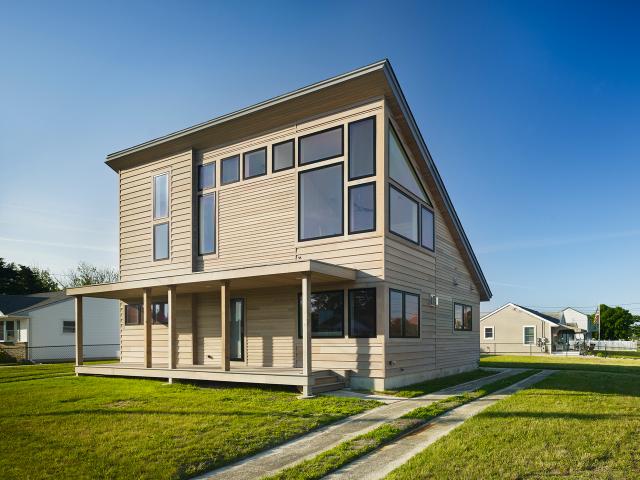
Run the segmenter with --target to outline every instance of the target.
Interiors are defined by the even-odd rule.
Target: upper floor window
[[[454,303],[454,330],[461,331],[472,331],[472,307],[464,304]]]
[[[376,229],[375,208],[375,182],[360,184],[349,187],[348,193],[349,195],[349,234],[374,231]]]
[[[240,180],[240,159],[239,155],[235,155],[221,160],[221,184],[225,185],[237,182]]]
[[[338,157],[343,156],[343,127],[339,126],[327,130],[299,137],[299,164],[302,165]]]
[[[214,191],[213,193],[202,195],[198,197],[199,223],[199,254],[201,255],[215,253],[216,237],[216,195]]]
[[[433,211],[428,208],[424,206],[421,206],[421,245],[429,250],[434,251],[435,237],[435,232],[434,215]]]
[[[154,219],[169,217],[169,198],[168,173],[163,173],[165,174],[155,175],[153,182],[153,215]]]
[[[289,140],[278,144],[274,144],[272,148],[272,168],[273,172],[285,170],[294,167],[294,140]]]
[[[419,222],[418,215],[418,203],[395,187],[390,186],[389,193],[389,225],[390,231],[414,243],[418,244],[418,226]]]
[[[299,175],[299,240],[308,240],[343,235],[343,167],[342,163],[332,165],[301,171]]]
[[[389,290],[389,333],[390,337],[418,338],[420,335],[420,304],[419,295],[392,289]]]
[[[169,223],[161,223],[153,225],[153,256],[154,260],[163,260],[169,258]]]
[[[203,190],[215,187],[216,183],[216,172],[215,163],[213,162],[198,166],[198,186],[199,190]]]
[[[349,138],[349,180],[353,180],[373,175],[375,174],[375,116],[350,123],[348,128]]]
[[[261,148],[243,154],[244,170],[244,179],[252,178],[264,175],[266,174],[266,148]]]
[[[389,132],[389,176],[399,184],[423,201],[428,202],[426,194],[423,189],[417,175],[412,166],[403,148],[397,135],[390,125]]]

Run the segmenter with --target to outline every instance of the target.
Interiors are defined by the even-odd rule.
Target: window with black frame
[[[390,289],[389,294],[389,336],[395,338],[418,338],[420,335],[420,299],[419,295],[394,289]]]
[[[344,337],[344,291],[338,290],[339,291],[316,292],[311,294],[310,304],[311,302],[311,336],[314,338],[327,338]],[[298,337],[302,339],[302,304],[301,293],[298,296]]]
[[[459,303],[454,303],[454,330],[459,331],[472,331],[472,308],[471,306]]]
[[[372,338],[376,336],[377,311],[376,306],[376,288],[362,288],[360,289],[353,289],[349,290],[349,314],[348,318],[349,330],[349,337],[354,338]]]
[[[338,163],[327,166],[304,170],[299,173],[299,203],[298,207],[299,239],[301,241],[339,236],[343,234],[343,204],[344,200],[343,163]]]

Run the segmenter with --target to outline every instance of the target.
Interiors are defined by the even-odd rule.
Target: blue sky
[[[0,256],[22,263],[40,265],[60,274],[81,260],[103,265],[117,265],[117,176],[102,163],[106,154],[384,58],[390,59],[493,290],[494,301],[481,307],[483,311],[510,301],[536,307],[591,306],[601,302],[626,305],[640,313],[640,190],[640,28],[640,7],[637,2],[346,2],[12,2],[0,1]]]

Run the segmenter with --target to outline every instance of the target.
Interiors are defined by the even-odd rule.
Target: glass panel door
[[[243,360],[244,340],[244,299],[237,298],[235,299],[231,299],[230,308],[231,312],[230,321],[230,360]]]

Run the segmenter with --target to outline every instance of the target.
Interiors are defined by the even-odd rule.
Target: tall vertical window
[[[169,223],[161,223],[153,225],[153,244],[154,260],[163,260],[169,258]]]
[[[244,179],[252,178],[264,175],[266,174],[266,148],[261,148],[256,150],[244,153],[243,156],[244,167],[243,171]]]
[[[342,163],[332,165],[303,171],[299,173],[299,240],[308,240],[343,235],[343,168]]]
[[[372,117],[350,123],[348,128],[349,138],[349,180],[370,176],[375,174],[375,117]]]
[[[421,245],[429,250],[434,251],[435,237],[434,212],[424,206],[421,206]]]
[[[221,184],[224,185],[240,181],[240,159],[239,155],[235,155],[221,160]]]
[[[472,331],[472,308],[471,306],[458,303],[454,303],[454,330],[461,331]]]
[[[534,345],[535,343],[535,327],[533,326],[527,326],[523,327],[523,344],[528,345]]]
[[[376,229],[375,214],[375,182],[361,184],[349,187],[349,234],[374,231]]]
[[[348,319],[349,325],[349,336],[355,338],[371,338],[376,336],[376,288],[365,288],[363,289],[355,289],[349,290],[349,315]]]
[[[289,140],[278,144],[274,144],[272,148],[272,167],[273,173],[291,168],[294,166],[294,140]]]
[[[199,196],[199,253],[201,255],[215,253],[216,239],[216,197],[215,192]]]
[[[300,137],[298,150],[299,160],[299,165],[303,165],[333,158],[339,157],[343,155],[343,127],[340,126]]]
[[[389,333],[391,337],[408,338],[418,338],[420,335],[420,299],[419,295],[392,289],[389,290]]]
[[[168,217],[169,213],[169,202],[168,198],[169,194],[168,183],[168,173],[156,175],[153,181],[153,217],[156,219]]]
[[[213,162],[198,166],[198,186],[199,190],[203,190],[216,187],[216,178],[215,180],[216,173],[215,164]]]

